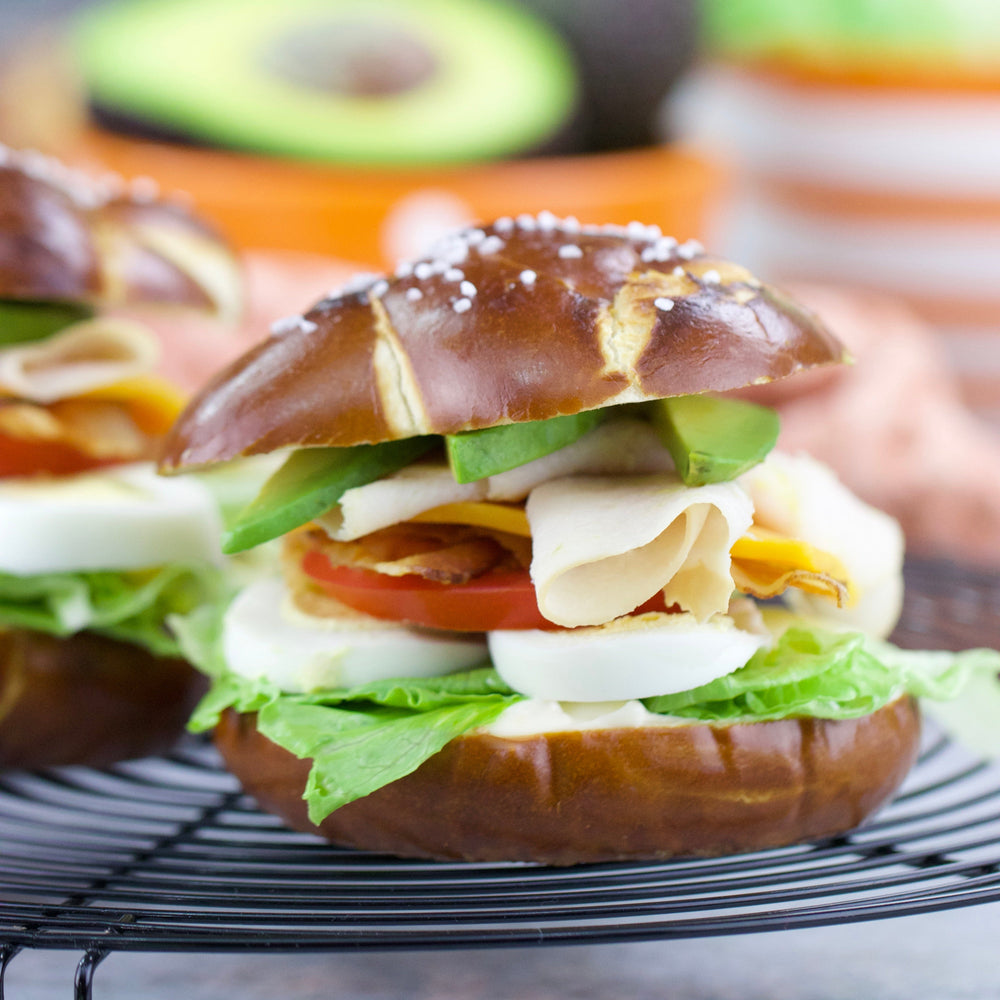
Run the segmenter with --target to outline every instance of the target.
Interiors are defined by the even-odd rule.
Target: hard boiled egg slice
[[[138,464],[69,476],[0,479],[0,571],[18,575],[107,570],[132,570],[185,561],[219,561],[220,522],[211,494],[198,482],[188,479],[168,479],[158,476],[150,464]]]
[[[316,617],[297,610],[283,581],[275,577],[256,581],[240,592],[228,608],[223,620],[223,654],[231,671],[252,679],[265,678],[287,692],[306,692],[330,688],[340,688],[400,677],[432,677],[485,664],[487,657],[486,644],[480,637],[421,632],[345,609],[339,617]]]
[[[688,690],[743,667],[752,654],[768,642],[768,637],[739,629],[731,618],[719,614],[700,624],[693,614],[665,614],[654,613],[616,619],[606,625],[559,631],[498,631],[488,634],[490,656],[500,676],[513,689],[532,698],[574,702],[623,701]]]

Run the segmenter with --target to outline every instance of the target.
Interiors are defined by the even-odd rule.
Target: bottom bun
[[[62,638],[22,629],[0,630],[0,767],[33,768],[72,764],[99,766],[166,750],[179,737],[190,714],[206,686],[204,678],[182,659],[156,657],[142,647],[85,632]]]
[[[310,766],[259,733],[254,715],[226,711],[216,732],[216,742],[228,767],[263,808],[280,816],[293,829],[321,834],[337,844],[402,856],[445,860],[532,861],[558,865],[623,860],[650,860],[683,856],[712,856],[775,847],[842,833],[860,824],[891,797],[913,764],[918,750],[920,723],[916,701],[904,696],[870,715],[852,720],[797,719],[715,726],[705,724],[562,732],[513,739],[472,732],[455,739],[411,774],[335,811],[317,827],[309,821],[302,796]]]

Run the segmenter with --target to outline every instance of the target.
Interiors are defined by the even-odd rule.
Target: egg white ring
[[[264,678],[288,693],[347,687],[401,677],[415,678],[439,676],[486,663],[486,642],[477,635],[423,632],[344,609],[342,617],[324,618],[305,614],[292,606],[288,589],[280,578],[265,578],[252,583],[238,594],[224,614],[222,644],[225,661],[231,671],[250,679]]]
[[[487,636],[491,658],[500,677],[514,690],[531,698],[570,702],[606,702],[638,699],[692,689],[741,668],[755,651],[770,642],[766,636],[739,630],[731,619],[721,615],[701,624],[691,614],[669,615],[652,614],[619,619],[607,625],[560,631],[496,631]]]
[[[210,493],[199,483],[190,479],[168,479],[157,475],[151,464],[136,464],[105,470],[64,476],[11,478],[0,481],[0,571],[17,575],[110,570],[137,570],[175,562],[198,561],[219,562],[220,519]]]

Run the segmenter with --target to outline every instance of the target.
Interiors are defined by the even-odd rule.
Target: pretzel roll
[[[164,469],[203,465],[290,446],[345,446],[544,419],[616,404],[689,393],[725,390],[781,378],[811,367],[845,360],[845,350],[817,319],[741,267],[665,237],[654,227],[584,227],[541,215],[460,232],[425,260],[401,266],[391,278],[371,280],[277,324],[271,337],[215,378],[180,418],[164,450]]]
[[[101,280],[98,252],[93,240],[86,210],[65,186],[42,180],[28,173],[23,164],[16,166],[8,162],[0,168],[0,298],[27,300],[91,301],[99,295]]]
[[[85,631],[63,638],[17,628],[0,630],[0,767],[37,767],[72,764],[98,766],[166,750],[176,740],[207,682],[182,659],[157,657],[141,647]]]
[[[920,724],[916,702],[904,696],[869,715],[851,720],[798,719],[719,726],[697,724],[547,733],[514,739],[474,732],[458,737],[409,775],[334,811],[317,827],[308,820],[302,796],[310,766],[259,733],[255,716],[228,710],[216,731],[216,742],[229,768],[261,805],[297,830],[317,833],[338,844],[411,857],[489,861],[532,861],[559,865],[686,856],[712,856],[774,847],[842,833],[864,821],[894,793],[917,757]]]
[[[151,184],[138,180],[129,185],[116,178],[93,179],[38,154],[14,152],[0,145],[0,299],[69,302],[101,308],[126,304],[177,305],[232,317],[242,294],[238,260],[221,236],[177,202],[160,199]]]

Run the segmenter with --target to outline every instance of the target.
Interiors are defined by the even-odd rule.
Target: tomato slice
[[[92,457],[64,443],[21,439],[0,433],[0,477],[33,475],[41,473],[64,474],[79,472],[116,464],[112,461]]]
[[[557,629],[561,627],[544,618],[538,608],[535,592],[528,570],[492,571],[465,584],[443,584],[413,575],[389,576],[372,570],[343,566],[333,566],[325,555],[317,551],[309,551],[303,558],[302,569],[331,596],[347,606],[377,618],[444,630],[482,632],[504,629]],[[661,593],[635,611],[666,611]]]

